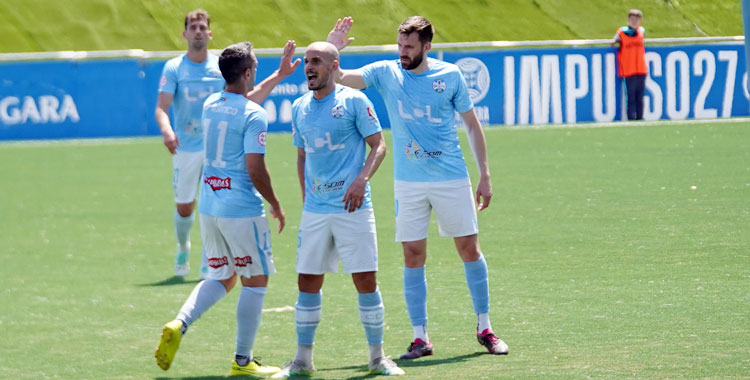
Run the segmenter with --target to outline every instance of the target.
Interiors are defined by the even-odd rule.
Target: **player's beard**
[[[194,51],[195,50],[202,50],[206,48],[207,46],[207,42],[204,38],[203,40],[197,41],[194,40],[191,45]]]
[[[402,56],[400,57],[402,61],[402,68],[406,70],[411,70],[415,69],[421,64],[424,59],[425,54],[426,53],[422,52],[416,56],[412,59],[410,57],[406,56]],[[404,64],[403,59],[408,59],[408,62],[405,67]]]

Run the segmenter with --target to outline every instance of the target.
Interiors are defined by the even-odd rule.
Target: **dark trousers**
[[[628,120],[643,120],[645,83],[646,77],[645,74],[643,75],[636,75],[625,77],[626,90],[627,94],[627,114]]]

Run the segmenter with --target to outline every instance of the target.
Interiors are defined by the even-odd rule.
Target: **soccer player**
[[[198,9],[188,13],[185,18],[185,28],[183,35],[187,42],[188,49],[186,53],[170,60],[165,64],[159,86],[159,93],[155,114],[166,147],[173,156],[173,185],[176,208],[174,216],[174,226],[177,239],[177,253],[174,266],[176,276],[184,277],[189,274],[190,230],[194,222],[194,211],[197,187],[200,177],[203,158],[203,134],[200,122],[203,103],[209,95],[223,89],[225,83],[218,66],[218,58],[208,52],[208,43],[212,36],[210,28],[210,17],[206,11]],[[263,102],[275,85],[294,71],[301,61],[291,62],[295,46],[293,41],[287,41],[279,69],[260,84],[251,92],[247,94],[248,98],[259,104]],[[200,278],[204,278],[207,272],[206,258],[203,254]],[[169,109],[174,101],[174,130],[170,124]]]
[[[639,9],[630,9],[628,16],[628,25],[617,30],[612,46],[618,45],[618,75],[625,79],[626,90],[627,94],[627,114],[628,120],[643,120],[645,83],[648,73],[648,69],[645,58],[645,49],[644,44],[645,28],[641,26],[643,14]]]
[[[232,375],[268,376],[279,371],[279,367],[263,366],[253,358],[252,348],[261,319],[262,307],[269,275],[275,273],[271,250],[270,232],[264,209],[263,198],[269,203],[271,215],[279,221],[278,232],[282,232],[285,222],[285,215],[274,192],[264,159],[267,118],[265,110],[244,96],[253,88],[257,66],[257,60],[248,41],[226,47],[218,59],[218,65],[227,84],[224,91],[210,95],[204,105],[201,122],[205,135],[205,158],[199,208],[201,231],[209,266],[207,278],[195,287],[174,320],[164,326],[160,342],[155,355],[159,366],[166,371],[170,366],[183,336],[190,325],[231,290],[239,274],[242,287],[236,308],[237,329],[236,352],[231,371]]]
[[[374,88],[383,96],[392,128],[394,159],[394,195],[396,207],[396,241],[402,242],[405,266],[403,275],[405,299],[413,328],[414,339],[402,359],[412,359],[434,354],[427,332],[427,310],[426,305],[427,285],[425,273],[428,227],[431,211],[435,211],[440,235],[453,238],[459,255],[464,263],[465,275],[477,318],[477,339],[491,354],[508,354],[508,346],[493,333],[489,317],[489,290],[487,265],[478,242],[478,230],[474,196],[466,165],[460,148],[453,114],[458,111],[466,126],[468,138],[478,166],[480,176],[476,191],[476,203],[480,212],[489,206],[492,194],[484,133],[474,110],[461,72],[455,65],[427,57],[435,29],[424,17],[414,16],[406,19],[398,28],[398,44],[399,60],[374,62],[356,70],[337,70],[337,82],[357,89]],[[353,21],[348,17],[338,21],[328,38],[340,51],[354,39],[346,37]]]
[[[304,204],[298,239],[297,266],[299,291],[295,314],[298,345],[296,356],[292,363],[273,377],[282,378],[297,375],[310,375],[315,369],[313,363],[313,346],[316,329],[321,317],[321,290],[326,272],[336,272],[339,259],[343,262],[343,271],[351,274],[358,294],[360,316],[369,346],[370,358],[368,366],[372,374],[389,375],[405,374],[395,363],[383,354],[384,307],[376,281],[377,261],[377,245],[375,220],[371,202],[369,180],[385,157],[386,149],[379,121],[368,98],[359,91],[336,85],[333,73],[338,69],[339,57],[336,47],[326,42],[315,42],[307,47],[304,55],[305,71],[309,92],[297,99],[293,105],[293,142],[297,149],[297,168]],[[366,145],[370,146],[370,153],[365,157]]]

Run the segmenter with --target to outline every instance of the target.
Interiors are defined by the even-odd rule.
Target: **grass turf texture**
[[[436,348],[436,356],[400,363],[412,379],[501,378],[714,378],[747,377],[750,367],[747,351],[750,293],[749,173],[750,129],[740,123],[574,129],[523,130],[487,129],[495,196],[490,208],[480,214],[480,240],[489,264],[493,326],[511,347],[509,357],[488,356],[473,338],[475,320],[459,260],[449,239],[439,238],[432,224],[428,262],[430,335]],[[196,282],[200,248],[199,230],[193,229],[192,273],[184,282],[171,278],[174,249],[169,157],[158,138],[98,142],[0,145],[0,162],[4,162],[1,189],[0,277],[3,283],[0,300],[0,374],[7,379],[59,378],[63,379],[222,378],[228,374],[234,348],[236,288],[190,328],[168,373],[157,368],[153,355],[162,324],[172,319]],[[357,378],[366,376],[367,347],[356,304],[356,293],[348,275],[328,275],[324,288],[323,319],[318,330],[315,355],[318,379]],[[412,337],[402,294],[400,246],[394,242],[391,157],[402,152],[389,146],[389,156],[373,180],[380,249],[379,281],[386,308],[385,352],[397,358]],[[278,274],[272,277],[265,308],[294,305],[296,299],[295,250],[300,207],[294,152],[288,133],[268,135],[268,160],[272,177],[287,213],[288,229],[272,238]],[[292,359],[296,346],[293,311],[265,313],[254,351],[266,364],[279,365]]]
[[[236,41],[251,40],[255,46],[264,48],[281,47],[289,39],[295,39],[300,47],[324,38],[337,18],[352,15],[356,23],[351,35],[356,38],[355,45],[395,44],[397,25],[407,17],[416,14],[425,15],[436,27],[435,42],[454,42],[496,40],[594,39],[612,38],[617,28],[626,24],[627,13],[630,8],[641,8],[648,37],[718,36],[742,34],[741,5],[738,0],[683,0],[679,1],[649,0],[485,0],[449,1],[365,0],[345,2],[334,0],[301,1],[297,0],[208,1],[196,0],[79,0],[64,2],[45,0],[3,0],[0,4],[0,31],[4,37],[0,52],[23,52],[69,50],[108,50],[112,49],[183,50],[186,46],[182,34],[185,13],[200,6],[211,13],[214,38],[210,46],[218,50]]]

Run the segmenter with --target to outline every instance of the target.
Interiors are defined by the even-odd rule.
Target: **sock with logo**
[[[360,319],[364,327],[367,340],[370,347],[370,360],[373,360],[384,355],[382,347],[383,342],[384,316],[385,311],[380,292],[377,288],[376,291],[371,293],[359,293],[358,298]]]
[[[298,348],[295,360],[300,360],[308,364],[312,364],[312,347],[314,343],[315,333],[318,325],[321,319],[322,299],[322,292],[314,293],[309,293],[300,291],[298,295],[298,299],[295,310],[296,327],[298,342]]]

